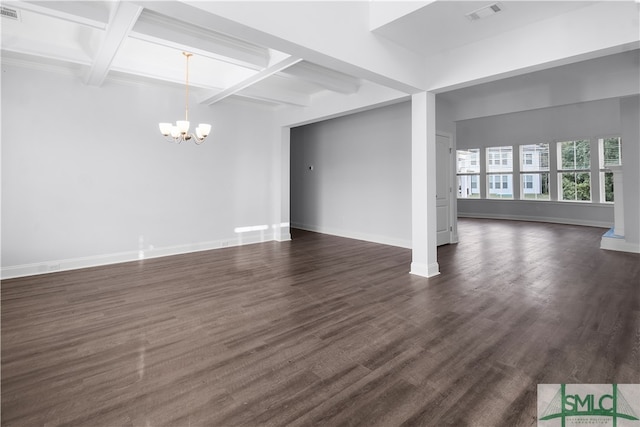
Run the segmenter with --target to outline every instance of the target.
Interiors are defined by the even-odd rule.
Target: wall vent
[[[501,3],[495,3],[488,5],[476,10],[466,14],[465,16],[471,21],[476,21],[480,19],[488,17],[502,11],[504,8]]]
[[[0,13],[3,18],[6,18],[20,21],[20,15],[18,10],[9,8],[8,7],[2,6],[0,10]]]

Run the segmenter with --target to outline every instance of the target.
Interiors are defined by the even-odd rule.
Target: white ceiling
[[[223,34],[218,29],[194,25],[157,12],[167,10],[166,5],[154,7],[157,2],[134,1],[5,1],[1,5],[19,11],[19,20],[2,17],[2,61],[70,71],[82,78],[87,85],[101,86],[106,78],[158,84],[185,85],[185,59],[181,52],[186,51],[194,54],[190,61],[190,85],[197,102],[210,105],[225,100],[238,99],[270,106],[309,106],[318,94],[332,92],[349,95],[359,92],[368,74],[355,72],[347,74],[310,62],[307,58],[294,56],[267,46],[253,43]],[[397,46],[425,57],[472,43],[507,31],[584,7],[594,3],[581,1],[502,1],[503,12],[472,23],[464,15],[490,3],[482,1],[440,1],[426,4],[416,10],[374,30],[375,34],[391,41]]]
[[[386,25],[374,30],[375,33],[383,36],[421,55],[428,56],[472,43],[484,39],[593,4],[592,1],[465,1],[440,0],[429,4]],[[476,21],[469,20],[465,15],[478,9],[497,2],[502,10],[498,13]]]

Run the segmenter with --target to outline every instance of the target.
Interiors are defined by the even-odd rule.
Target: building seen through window
[[[542,144],[520,145],[520,152],[521,163],[520,167],[521,187],[521,198],[529,200],[550,200],[549,185],[549,144],[543,142]]]
[[[480,177],[480,149],[470,149],[468,150],[457,150],[457,186],[458,190],[457,195],[458,198],[480,198],[480,189],[479,185]]]
[[[489,147],[486,149],[487,163],[487,194],[488,198],[513,199],[513,147],[509,146],[503,146],[501,147]]]

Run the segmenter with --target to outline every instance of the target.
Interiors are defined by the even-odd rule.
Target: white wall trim
[[[409,240],[391,238],[386,236],[376,235],[366,233],[362,233],[327,227],[296,223],[292,223],[292,228],[295,228],[308,231],[331,235],[381,244],[411,249],[411,241]]]
[[[605,233],[601,240],[601,249],[617,251],[635,253],[640,253],[640,244],[635,244],[627,242],[624,238],[616,237],[608,237]]]
[[[227,239],[183,245],[179,245],[142,251],[133,251],[61,260],[55,260],[38,263],[2,267],[0,275],[1,279],[7,279],[87,268],[142,260],[209,250],[259,243],[274,240],[266,237],[264,233],[246,233]]]
[[[291,239],[290,228],[288,227],[287,226],[286,231],[282,230],[274,234],[274,241],[282,242],[285,241],[290,241]]]
[[[413,262],[412,261],[411,266],[410,274],[416,275],[429,278],[436,276],[440,274],[438,262],[426,265],[428,264]]]
[[[572,225],[587,226],[603,228],[610,228],[612,223],[608,222],[577,219],[534,216],[513,215],[505,214],[489,214],[483,213],[481,214],[458,212],[458,217],[461,218],[495,219],[502,220],[514,220],[521,221],[542,222],[563,224]]]

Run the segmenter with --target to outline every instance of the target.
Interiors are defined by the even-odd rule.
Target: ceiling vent
[[[466,14],[465,16],[471,21],[476,21],[483,18],[490,16],[502,11],[503,7],[501,3],[494,3],[481,8]]]
[[[0,10],[0,13],[3,18],[6,18],[20,21],[20,15],[18,10],[9,8],[8,7],[2,6]]]

